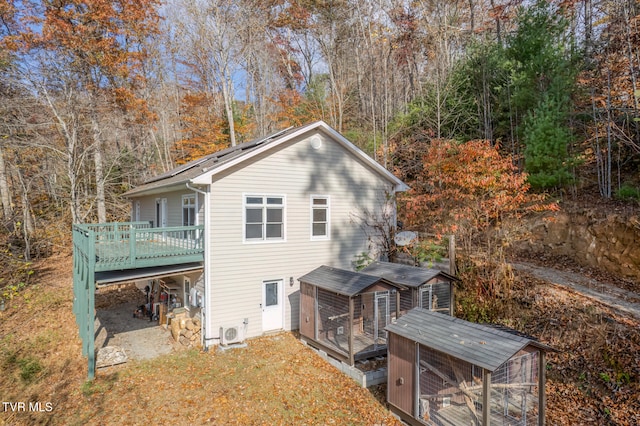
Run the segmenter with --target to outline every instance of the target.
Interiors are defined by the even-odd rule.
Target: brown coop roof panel
[[[457,277],[451,275],[440,270],[387,262],[374,261],[360,272],[384,278],[389,281],[409,287],[419,287],[432,279],[439,276],[451,281],[460,281]]]
[[[531,345],[543,350],[552,350],[551,348],[533,339],[485,325],[473,323],[464,320],[419,308],[415,308],[402,316],[394,323],[387,326],[385,330],[406,338],[433,349],[473,364],[492,372],[502,365],[526,346]]]
[[[364,291],[369,287],[379,282],[393,285],[394,287],[403,288],[392,284],[382,278],[371,275],[331,267],[323,265],[306,274],[298,279],[298,280],[318,287],[327,290],[350,297],[354,296]]]

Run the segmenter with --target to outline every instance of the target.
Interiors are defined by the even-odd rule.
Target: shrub
[[[624,183],[616,192],[615,196],[619,199],[624,200],[635,200],[640,201],[640,189],[628,183]]]
[[[43,370],[43,366],[41,364],[38,359],[32,357],[28,357],[18,361],[20,368],[20,376],[24,382],[29,383],[33,382],[37,377],[39,373]]]

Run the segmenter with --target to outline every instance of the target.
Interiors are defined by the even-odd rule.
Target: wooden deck
[[[127,222],[125,223],[78,224],[73,225],[73,259],[74,311],[82,343],[82,352],[88,359],[88,377],[91,381],[95,375],[95,301],[96,273],[195,263],[202,263],[204,259],[204,226],[152,228],[149,222]]]
[[[127,269],[132,269],[204,261],[204,249],[203,226],[176,227],[166,228],[151,228],[149,223],[144,222],[96,224],[74,225],[74,248],[77,254],[86,262],[93,262],[94,271],[98,272]]]

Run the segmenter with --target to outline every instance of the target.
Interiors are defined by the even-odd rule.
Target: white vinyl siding
[[[323,264],[350,270],[356,255],[369,251],[368,236],[363,230],[361,219],[366,211],[379,211],[385,203],[387,193],[393,191],[393,184],[363,164],[333,140],[320,136],[324,139],[319,149],[313,149],[308,140],[292,141],[240,168],[226,171],[212,177],[210,224],[208,267],[211,275],[210,290],[207,296],[212,311],[208,317],[207,326],[215,338],[220,326],[240,326],[247,319],[247,338],[262,334],[262,283],[268,280],[284,278],[285,330],[297,329],[299,318],[299,277]],[[247,244],[244,239],[246,195],[264,196],[286,194],[284,219],[286,241],[280,244]],[[311,241],[310,199],[315,194],[330,195],[330,239]]]
[[[330,238],[330,211],[329,196],[311,195],[311,204],[310,208],[311,212],[311,240],[325,240]]]
[[[140,221],[152,221],[156,227],[156,199],[167,198],[167,226],[172,227],[183,226],[183,196],[193,196],[195,192],[186,190],[166,192],[160,195],[152,195],[135,199],[135,203],[139,203],[140,207]],[[197,218],[195,224],[203,224],[203,210],[204,200],[202,195],[198,194],[195,204]]]

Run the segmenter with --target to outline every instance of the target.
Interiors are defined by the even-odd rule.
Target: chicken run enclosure
[[[329,353],[334,357],[351,365],[358,360],[386,354],[387,334],[385,327],[398,316],[399,296],[398,290],[405,287],[395,285],[382,278],[340,269],[322,266],[300,278],[301,286],[300,331],[301,337],[304,341]]]
[[[489,326],[471,323],[452,317],[437,314],[417,307],[388,326],[388,400],[392,409],[409,423],[444,426],[453,425],[542,425],[544,421],[545,352],[552,349],[531,338]]]

